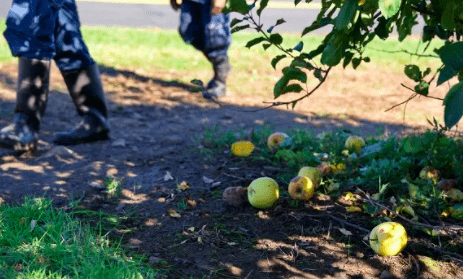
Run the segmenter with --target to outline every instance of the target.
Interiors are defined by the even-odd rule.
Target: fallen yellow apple
[[[363,138],[358,136],[349,136],[346,141],[345,143],[345,147],[350,151],[355,151],[356,153],[360,153],[361,149],[365,146],[365,142]]]
[[[312,182],[316,189],[317,188],[318,188],[320,184],[322,176],[322,172],[317,168],[315,167],[305,166],[300,169],[298,173],[298,176],[307,176]]]
[[[309,200],[314,194],[315,187],[311,179],[306,176],[295,176],[290,182],[288,187],[288,191],[290,195],[293,199],[300,200]]]
[[[248,156],[252,153],[254,149],[254,145],[252,142],[248,141],[240,141],[233,143],[231,147],[231,152],[236,156],[244,157]]]
[[[419,176],[421,179],[425,180],[430,179],[434,182],[437,183],[438,180],[440,176],[440,172],[436,169],[430,166],[426,166],[420,171]]]
[[[386,222],[376,226],[370,233],[370,241],[369,239],[370,246],[376,253],[382,256],[392,256],[396,255],[402,251],[405,247],[407,243],[407,234],[405,229],[400,223],[394,222]]]
[[[269,177],[261,177],[252,181],[247,189],[248,200],[253,207],[263,209],[273,206],[279,198],[279,187],[276,181]]]
[[[275,132],[268,137],[267,144],[268,149],[269,147],[270,152],[275,153],[278,149],[282,142],[287,138],[288,138],[288,135],[282,132]]]

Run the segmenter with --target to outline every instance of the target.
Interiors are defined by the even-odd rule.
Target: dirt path
[[[273,109],[248,114],[241,110],[261,106],[263,100],[270,100],[268,92],[256,92],[251,96],[246,88],[225,99],[227,109],[206,101],[197,93],[190,93],[190,85],[164,79],[168,74],[174,81],[176,74],[154,71],[150,74],[102,68],[104,87],[110,102],[111,141],[75,146],[68,148],[52,146],[51,139],[54,132],[71,129],[79,121],[58,71],[53,67],[50,99],[43,123],[39,148],[34,156],[18,156],[6,150],[0,150],[0,199],[5,202],[20,202],[25,195],[45,195],[53,199],[57,207],[68,209],[80,199],[80,208],[103,211],[126,217],[119,225],[130,230],[124,239],[126,244],[136,252],[147,253],[153,266],[171,269],[168,278],[245,278],[418,278],[458,278],[456,262],[438,263],[438,271],[430,269],[423,263],[426,256],[441,258],[432,254],[414,254],[413,246],[399,257],[385,258],[376,257],[358,236],[354,241],[339,231],[344,225],[328,217],[337,210],[328,209],[322,213],[311,210],[295,212],[282,208],[258,213],[251,208],[233,209],[225,207],[220,199],[222,190],[229,186],[244,185],[258,176],[265,175],[272,176],[272,170],[244,173],[243,170],[256,169],[263,166],[245,166],[237,170],[228,168],[235,163],[224,155],[218,155],[213,162],[203,160],[194,137],[201,136],[207,128],[218,126],[226,130],[239,128],[247,131],[265,124],[273,125],[275,130],[306,129],[316,133],[340,127],[363,134],[396,133],[424,128],[424,117],[412,117],[417,113],[441,114],[442,106],[426,108],[422,99],[409,107],[411,117],[404,127],[400,113],[385,118],[383,110],[398,100],[404,100],[407,96],[396,94],[384,94],[384,90],[391,92],[397,89],[396,85],[370,94],[355,89],[361,75],[335,73],[335,77],[348,79],[342,85],[331,83],[322,88],[317,99],[304,101],[295,110]],[[13,115],[16,66],[12,64],[0,65],[0,127],[7,125]],[[107,176],[121,181],[122,190],[119,196],[109,197],[102,189]],[[180,219],[168,217],[168,209],[177,209],[184,206]],[[192,187],[189,191],[177,193],[176,184],[185,181]],[[392,75],[380,77],[389,80],[399,80],[403,77]],[[366,233],[350,228],[355,235]],[[222,183],[212,183],[203,177]],[[122,229],[113,233],[124,234]],[[235,76],[231,82],[238,82]],[[339,215],[343,219],[350,217]]]

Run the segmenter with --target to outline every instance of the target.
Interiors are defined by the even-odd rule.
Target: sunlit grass
[[[201,53],[183,42],[177,30],[166,30],[154,28],[93,27],[83,26],[82,33],[93,57],[100,63],[109,67],[120,68],[138,68],[149,70],[154,68],[164,70],[174,70],[180,72],[202,71],[211,69],[210,64]],[[255,69],[259,72],[275,72],[270,64],[271,59],[282,52],[275,47],[271,47],[266,51],[259,45],[249,49],[244,47],[249,40],[261,35],[251,30],[246,32],[238,32],[233,35],[233,42],[229,53],[235,69]],[[372,42],[366,54],[371,57],[372,62],[390,67],[391,71],[402,70],[401,65],[408,63],[425,63],[430,58],[421,58],[420,60],[405,53],[389,53],[393,51],[399,51],[403,49],[414,52],[420,44],[420,40],[416,38],[411,38],[400,43],[396,38],[385,41],[377,39]],[[319,35],[301,37],[293,34],[282,34],[284,38],[284,48],[291,48],[297,45],[301,40],[304,44],[304,51],[309,51],[317,47],[323,38]],[[3,36],[0,40],[0,62],[5,62],[13,60],[6,42]],[[441,42],[435,42],[428,47],[427,54],[433,54],[433,49],[442,44]],[[5,20],[0,20],[0,33],[5,30]]]
[[[0,205],[0,278],[32,278],[37,279],[44,278],[129,278],[133,279],[144,278],[157,278],[158,272],[148,267],[141,262],[141,257],[133,258],[125,254],[118,243],[114,243],[100,230],[93,228],[62,211],[53,209],[51,200],[26,198],[22,205]]]

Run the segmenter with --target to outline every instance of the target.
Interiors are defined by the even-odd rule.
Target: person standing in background
[[[185,42],[192,45],[204,54],[211,63],[214,71],[214,75],[207,85],[207,89],[202,93],[205,98],[218,98],[226,95],[226,82],[231,69],[227,52],[231,43],[230,20],[229,14],[223,14],[222,11],[225,6],[226,0],[185,0],[180,4],[175,0],[170,0],[171,5],[174,10],[181,10],[179,32]]]

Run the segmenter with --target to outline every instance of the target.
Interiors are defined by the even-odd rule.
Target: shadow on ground
[[[286,278],[373,278],[387,271],[394,278],[404,278],[417,271],[411,247],[401,257],[383,258],[376,257],[362,239],[366,234],[328,217],[333,214],[344,220],[354,221],[359,218],[350,213],[340,212],[329,201],[321,212],[311,208],[292,210],[281,206],[268,211],[258,211],[248,207],[237,209],[227,208],[220,199],[222,190],[230,186],[247,185],[252,179],[262,176],[275,176],[279,170],[251,162],[237,169],[239,162],[225,154],[214,154],[214,160],[205,161],[196,139],[213,126],[228,130],[250,131],[268,125],[279,131],[303,129],[318,133],[338,128],[350,130],[363,135],[376,135],[377,131],[397,133],[411,127],[350,117],[341,118],[299,114],[288,110],[270,109],[257,112],[242,112],[260,108],[235,106],[231,102],[224,108],[201,98],[200,94],[190,92],[191,86],[177,81],[145,76],[129,71],[121,71],[101,65],[102,79],[109,102],[111,130],[111,141],[67,147],[54,146],[51,141],[54,132],[71,129],[80,121],[57,70],[53,68],[50,98],[41,129],[41,140],[36,154],[19,156],[7,150],[0,150],[0,196],[3,202],[20,202],[25,195],[44,196],[51,198],[56,206],[67,210],[78,209],[100,210],[119,217],[117,226],[129,229],[130,234],[112,230],[113,235],[124,234],[124,243],[133,251],[147,254],[153,266],[170,270],[168,278]],[[13,115],[15,66],[2,67],[0,95],[0,126],[8,125]],[[184,181],[191,187],[188,191],[177,192],[177,185]],[[170,218],[168,209],[181,211],[181,218]],[[115,193],[108,193],[107,186],[112,183],[120,187]],[[346,236],[338,229],[343,228],[353,231],[354,237]],[[359,219],[360,224],[369,230],[371,225]]]

